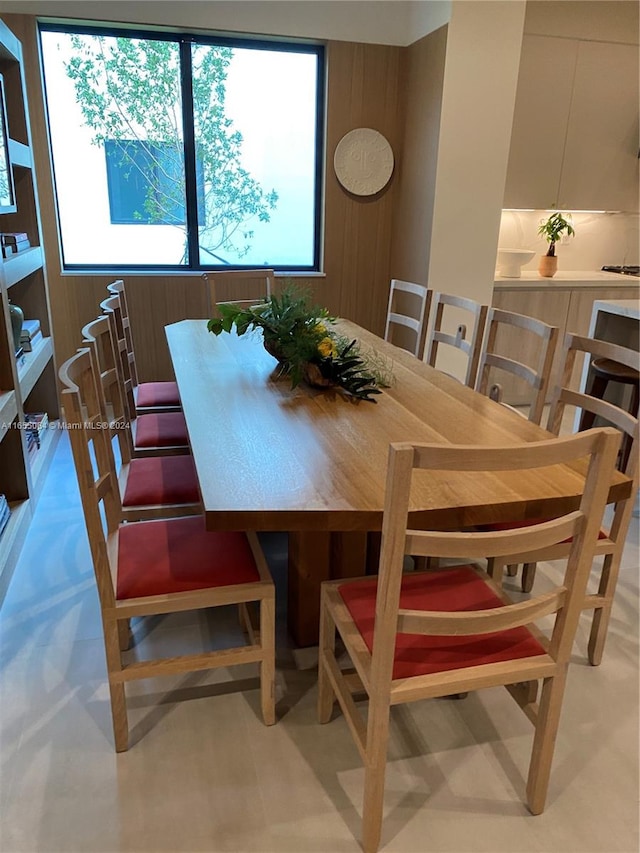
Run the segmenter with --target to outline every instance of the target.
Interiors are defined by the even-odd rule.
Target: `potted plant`
[[[549,242],[549,247],[547,253],[541,257],[539,268],[539,274],[544,277],[553,277],[557,270],[557,257],[555,253],[555,245],[564,231],[569,236],[575,235],[575,231],[570,221],[572,214],[567,214],[568,219],[564,217],[560,211],[553,213],[547,220],[542,220],[537,232]]]
[[[268,299],[249,307],[222,303],[217,306],[219,316],[209,319],[208,330],[217,336],[223,332],[231,332],[234,327],[237,334],[242,335],[251,330],[262,329],[264,347],[280,364],[279,374],[289,375],[293,388],[302,380],[315,387],[340,387],[349,397],[375,402],[373,395],[381,394],[380,389],[390,383],[389,369],[383,358],[372,352],[363,352],[357,341],[345,338],[330,328],[336,318],[330,316],[327,309],[312,305],[308,293],[288,284],[280,295],[271,295]]]

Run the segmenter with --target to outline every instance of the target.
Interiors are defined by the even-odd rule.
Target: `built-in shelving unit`
[[[0,260],[0,493],[6,497],[11,511],[8,523],[0,535],[0,603],[5,594],[26,534],[60,432],[55,427],[59,417],[57,389],[46,273],[44,266],[36,180],[34,172],[21,43],[0,19],[0,72],[3,82],[7,123],[6,153],[15,191],[15,211],[0,214],[0,233],[27,233],[30,247]],[[22,309],[26,319],[39,319],[42,335],[30,351],[16,357],[9,306],[10,302]],[[42,432],[39,446],[29,451],[25,428],[26,415],[46,411],[51,427]]]

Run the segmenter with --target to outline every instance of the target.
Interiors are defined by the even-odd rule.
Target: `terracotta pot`
[[[558,261],[557,256],[541,255],[538,271],[541,276],[550,278],[554,276],[557,271]]]

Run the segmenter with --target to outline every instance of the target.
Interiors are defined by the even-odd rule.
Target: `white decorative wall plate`
[[[390,144],[382,134],[372,128],[360,128],[351,131],[344,136],[337,145],[334,156],[334,168],[336,176],[343,187],[353,194],[363,196],[373,195],[385,187],[390,179],[394,168],[394,157]]]

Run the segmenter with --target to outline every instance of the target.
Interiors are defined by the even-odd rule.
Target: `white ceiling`
[[[450,16],[451,0],[183,0],[179,3],[172,0],[110,0],[106,2],[94,0],[1,0],[0,14],[19,14],[164,25],[174,28],[220,30],[229,32],[262,34],[321,39],[327,39],[396,45],[408,45],[447,22]]]

